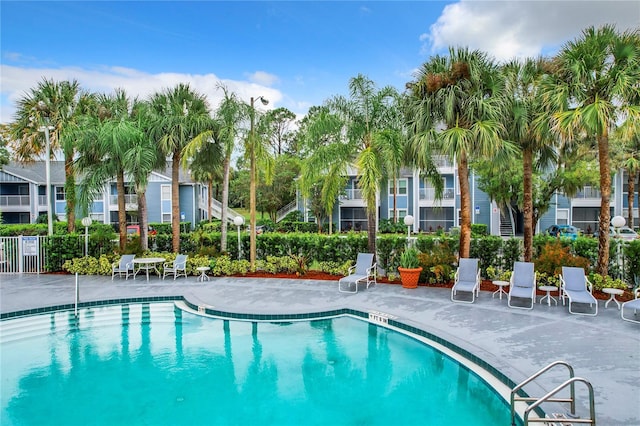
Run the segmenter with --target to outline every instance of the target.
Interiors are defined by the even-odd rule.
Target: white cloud
[[[424,42],[422,52],[428,54],[440,51],[450,46],[464,46],[485,51],[499,60],[535,56],[552,52],[567,41],[577,38],[586,27],[613,23],[619,31],[639,27],[640,6],[634,1],[524,1],[479,1],[463,0],[445,7],[437,22],[431,25],[428,33],[420,35],[419,40]]]
[[[249,80],[255,83],[267,86],[271,86],[279,82],[278,77],[272,74],[262,71],[257,71],[252,74],[248,74]]]
[[[220,82],[225,85],[242,99],[248,102],[251,96],[264,96],[270,101],[269,108],[273,108],[282,100],[283,96],[279,90],[270,87],[265,82],[277,81],[277,77],[261,71],[262,79],[258,78],[254,81],[230,80],[221,79],[214,74],[195,74],[165,73],[151,74],[133,69],[121,67],[107,67],[96,69],[86,69],[74,67],[58,68],[27,68],[5,65],[0,65],[1,87],[2,100],[0,104],[0,123],[8,123],[13,119],[17,100],[32,89],[44,78],[59,81],[76,79],[83,89],[94,92],[110,93],[117,88],[122,88],[132,97],[146,98],[158,91],[173,87],[179,83],[187,83],[196,91],[206,96],[212,109],[216,107],[222,98],[222,93],[217,87]]]

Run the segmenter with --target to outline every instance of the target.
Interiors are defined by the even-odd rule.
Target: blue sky
[[[300,115],[333,95],[346,94],[348,79],[362,72],[380,85],[392,85],[402,90],[414,71],[433,54],[445,52],[448,45],[464,45],[485,50],[499,60],[554,53],[564,42],[576,38],[586,26],[612,23],[623,29],[640,26],[640,4],[633,1],[493,1],[330,2],[326,1],[243,2],[198,1],[194,2],[152,1],[135,2],[119,1],[36,2],[3,0],[0,4],[1,29],[0,122],[10,122],[15,110],[15,101],[44,77],[57,80],[76,78],[84,89],[108,93],[117,87],[125,88],[129,94],[143,97],[181,82],[187,82],[207,97],[214,108],[221,97],[216,85],[221,82],[244,98],[263,95],[271,100],[270,108],[284,106]]]

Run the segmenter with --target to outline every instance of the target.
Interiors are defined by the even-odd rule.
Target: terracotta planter
[[[403,288],[415,289],[417,287],[420,275],[423,268],[422,267],[416,268],[407,269],[407,268],[398,267],[399,272]]]

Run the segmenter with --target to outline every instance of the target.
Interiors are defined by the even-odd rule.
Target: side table
[[[552,300],[557,304],[558,303],[556,299],[551,296],[551,292],[556,291],[558,291],[558,287],[554,286],[540,286],[539,289],[546,292],[546,295],[542,297],[539,301],[539,303],[543,303],[541,302],[546,298],[548,302],[548,306],[551,306],[551,300]]]
[[[615,295],[621,295],[625,292],[623,290],[614,288],[604,288],[601,290],[605,293],[610,295],[609,299],[605,302],[605,308],[607,308],[609,303],[614,300],[619,310],[620,308],[620,304],[615,297],[617,296]]]
[[[497,292],[499,295],[500,300],[502,300],[502,296],[503,294],[508,295],[508,294],[504,289],[505,286],[509,286],[511,284],[507,281],[495,280],[497,281],[492,281],[493,284],[499,287],[498,290],[494,291],[492,295],[492,299],[494,297]]]
[[[207,274],[207,273],[210,269],[210,267],[198,267],[195,269],[201,273],[199,277],[198,275],[197,281],[200,282],[209,281],[209,277]]]

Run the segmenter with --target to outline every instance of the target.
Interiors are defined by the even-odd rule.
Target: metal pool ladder
[[[524,412],[524,426],[528,426],[531,423],[544,423],[550,426],[567,426],[575,424],[587,424],[596,425],[593,387],[590,382],[585,379],[579,377],[575,377],[573,367],[564,361],[556,361],[543,368],[512,389],[510,397],[511,413],[511,425],[516,426],[515,417],[515,404],[518,402],[526,402],[528,405]],[[517,393],[527,384],[533,381],[546,372],[558,365],[567,367],[569,374],[569,379],[544,395],[539,397],[528,397],[518,396]],[[589,418],[581,418],[576,416],[575,411],[575,382],[580,382],[585,384],[589,393],[589,407],[590,411]],[[546,402],[568,403],[570,406],[570,413],[555,413],[549,414],[544,418],[528,418],[532,410],[540,410],[539,406]],[[570,398],[564,398],[554,397],[558,392],[569,387],[570,394]]]

